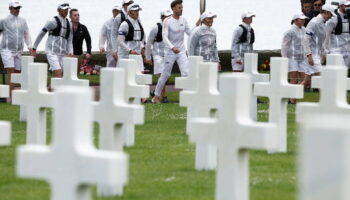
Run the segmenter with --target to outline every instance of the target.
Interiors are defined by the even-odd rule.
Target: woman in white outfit
[[[290,83],[294,84],[298,84],[303,82],[305,75],[305,63],[306,57],[303,45],[303,40],[305,36],[306,32],[306,28],[304,27],[306,16],[302,14],[297,14],[293,16],[292,27],[285,33],[283,38],[281,51],[282,57],[289,58],[289,66],[288,71],[289,71],[288,75]],[[296,99],[290,99],[290,103],[296,103]]]

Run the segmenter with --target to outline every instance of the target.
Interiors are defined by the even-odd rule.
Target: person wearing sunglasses
[[[349,19],[350,15],[350,2],[346,0],[340,0],[339,3],[338,9],[335,10],[336,17],[334,17],[326,23],[327,29],[328,27],[330,41],[326,46],[329,53],[334,54],[339,54],[343,55],[344,60],[344,64],[349,67],[350,67],[350,27]]]
[[[323,4],[322,0],[316,0],[315,2],[314,0],[313,8],[313,12],[315,17],[318,16],[318,13],[319,15],[322,9]]]
[[[306,27],[310,20],[314,17],[313,6],[312,2],[306,1],[308,2],[303,2],[302,5],[302,10],[303,14],[308,18],[306,20],[305,18],[305,22],[304,26]]]
[[[311,76],[319,76],[321,71],[321,60],[322,56],[326,53],[325,50],[327,31],[328,31],[325,23],[329,20],[334,16],[337,16],[334,12],[334,8],[330,5],[324,5],[319,15],[311,20],[306,28],[306,32],[305,37],[303,43],[305,54],[307,55],[307,59],[305,62],[306,65],[305,70],[305,77],[304,84],[305,88],[310,88],[311,82]]]
[[[9,4],[9,8],[10,14],[4,19],[0,21],[0,35],[2,35],[2,38],[0,46],[0,50],[1,56],[4,66],[6,70],[6,82],[10,87],[11,92],[14,88],[14,86],[11,82],[11,73],[19,73],[21,70],[21,57],[25,43],[27,47],[32,55],[32,45],[31,38],[26,20],[19,16],[20,10],[22,7],[21,3],[17,1],[11,1]],[[11,101],[10,97],[8,100]]]
[[[62,77],[63,71],[63,60],[64,56],[73,56],[73,29],[72,25],[67,18],[68,12],[70,8],[68,3],[62,3],[57,6],[58,15],[53,18],[47,22],[38,35],[34,44],[34,51],[38,47],[41,41],[48,32],[49,36],[47,40],[45,50],[50,67],[53,77]]]

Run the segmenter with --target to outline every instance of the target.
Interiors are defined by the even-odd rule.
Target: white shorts
[[[20,52],[2,51],[1,50],[1,55],[2,61],[4,65],[4,68],[15,68],[17,70],[21,70],[21,56],[22,56]]]
[[[321,60],[320,56],[316,55],[313,55],[314,65],[309,65],[308,60],[307,58],[304,62],[305,66],[305,74],[310,75],[321,72],[322,64],[321,65]]]
[[[164,63],[165,65],[164,58],[164,57],[158,55],[154,55],[156,56],[153,56],[153,60],[154,72],[153,74],[161,74],[163,72],[164,68]]]
[[[244,62],[243,59],[232,59],[231,61],[232,67],[233,70],[236,71],[243,71]],[[242,63],[243,64],[239,64],[236,62],[240,60]]]
[[[49,69],[52,71],[59,70],[63,70],[63,60],[64,56],[63,55],[59,55],[47,54],[47,57],[50,67]]]
[[[113,58],[112,53],[113,52],[107,52],[106,54],[107,64],[106,62],[106,67],[114,67],[114,69],[117,65],[117,61]]]
[[[290,59],[289,58],[289,62],[288,71],[291,72],[301,72],[305,73],[306,69],[304,69],[308,66],[305,65],[305,61],[301,61]]]

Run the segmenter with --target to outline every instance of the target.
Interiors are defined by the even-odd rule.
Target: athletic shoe
[[[163,97],[161,102],[164,103],[170,103],[170,102],[166,96],[164,97]]]
[[[153,98],[155,95],[155,90],[151,91],[150,92],[150,96]]]
[[[154,96],[152,99],[152,103],[158,104],[162,103],[161,102],[159,98],[160,97]]]

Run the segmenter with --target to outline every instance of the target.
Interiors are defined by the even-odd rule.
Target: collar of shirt
[[[316,18],[317,22],[324,22],[325,23],[326,22],[323,16],[321,15],[323,14],[319,14]]]
[[[247,23],[243,22],[242,25],[247,28],[250,29],[251,27],[251,25],[249,24],[245,24]]]
[[[138,21],[134,19],[129,16],[128,17],[128,18],[133,25],[135,25],[137,22]]]
[[[16,16],[10,13],[8,17],[8,18],[13,19],[17,18],[19,16]]]
[[[210,27],[204,24],[202,24],[201,27],[205,29],[208,29],[209,31]]]

